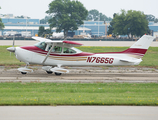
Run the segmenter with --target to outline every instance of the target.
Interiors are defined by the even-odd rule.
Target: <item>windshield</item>
[[[44,42],[40,42],[36,44],[35,45],[35,46],[43,50],[45,50],[46,46],[46,43]]]

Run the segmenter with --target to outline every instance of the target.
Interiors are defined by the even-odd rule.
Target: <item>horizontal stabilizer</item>
[[[127,59],[122,59],[119,61],[124,62],[133,63],[135,65],[141,64],[139,63],[142,62],[142,59],[129,60]]]

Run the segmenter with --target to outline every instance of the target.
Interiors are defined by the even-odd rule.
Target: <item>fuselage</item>
[[[33,71],[32,69],[28,69],[27,66],[30,64],[36,64],[43,65],[42,69],[46,71],[48,74],[53,73],[57,75],[61,75],[63,73],[69,73],[69,70],[62,68],[62,66],[114,66],[119,65],[117,66],[124,65],[137,65],[141,62],[143,57],[148,49],[151,43],[154,39],[154,37],[146,35],[144,35],[136,42],[129,48],[127,50],[120,52],[116,52],[96,53],[91,53],[83,52],[78,49],[74,48],[83,45],[81,44],[76,42],[64,40],[65,41],[59,41],[53,40],[53,41],[49,39],[38,37],[34,37],[32,38],[39,41],[41,42],[39,42],[33,46],[15,47],[17,48],[13,47],[15,46],[7,48],[8,51],[16,53],[15,54],[17,59],[21,61],[26,63],[26,66],[18,69],[22,74],[25,74]]]
[[[24,62],[28,64],[36,64],[54,66],[58,65],[65,66],[104,66],[123,65],[136,65],[140,63],[141,61],[132,62],[128,62],[120,61],[120,58],[123,59],[137,60],[135,59],[137,58],[131,57],[131,55],[123,52],[119,52],[101,53],[91,53],[83,52],[73,47],[69,49],[71,49],[77,52],[73,53],[64,53],[63,51],[60,53],[51,52],[44,64],[42,63],[48,53],[48,51],[41,49],[36,46],[26,46],[24,47],[16,47],[16,51],[15,54],[17,59]]]

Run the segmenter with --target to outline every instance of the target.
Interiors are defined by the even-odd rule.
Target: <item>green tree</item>
[[[158,18],[156,18],[154,22],[154,23],[158,23]]]
[[[99,11],[95,9],[92,10],[91,9],[88,13],[88,15],[86,19],[86,20],[99,21],[97,20],[102,21],[110,21],[113,19],[109,17],[108,17],[105,15],[101,13],[99,13]]]
[[[146,19],[149,21],[154,21],[155,20],[155,16],[153,15],[146,15]]]
[[[46,13],[52,16],[52,18],[48,20],[50,24],[50,28],[57,27],[56,32],[59,32],[64,31],[64,36],[66,39],[69,30],[72,31],[77,30],[80,25],[83,24],[83,20],[86,20],[86,18],[88,14],[88,12],[81,2],[72,0],[73,1],[69,0],[56,0],[52,1],[49,5],[49,10],[46,11]]]
[[[44,26],[40,26],[38,32],[38,36],[45,37],[50,37],[52,34],[51,29],[47,29],[45,30]]]
[[[45,16],[45,18],[40,20],[40,24],[46,24],[51,17],[52,16]]]
[[[99,15],[99,11],[94,9],[92,11],[91,9],[88,13],[88,15],[86,19],[87,20],[98,21],[99,19],[98,20]]]
[[[2,19],[0,17],[0,30],[3,30],[4,26],[3,22],[2,24]],[[1,10],[1,6],[0,8]]]
[[[117,37],[116,36],[113,32],[114,29],[113,24],[114,26],[114,21],[111,21],[109,26],[108,29],[108,33],[107,31],[108,36],[110,34],[112,34],[113,37]],[[113,15],[113,19],[116,15],[116,14],[115,12]]]
[[[38,35],[39,36],[44,37],[45,31],[45,30],[44,26],[39,26]]]
[[[113,25],[113,33],[117,35],[128,35],[129,38],[133,39],[134,34],[136,36],[142,36],[144,34],[148,33],[148,22],[146,18],[146,14],[145,16],[144,13],[140,11],[130,10],[126,12],[125,10],[121,10],[121,14],[116,14],[113,20],[112,19]]]

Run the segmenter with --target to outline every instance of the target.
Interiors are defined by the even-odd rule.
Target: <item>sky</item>
[[[79,1],[83,4],[86,9],[89,10],[95,9],[104,14],[108,17],[110,17],[112,18],[114,13],[120,13],[120,10],[123,9],[127,11],[128,10],[137,10],[144,12],[144,14],[151,14],[158,18],[158,0],[77,0]],[[0,0],[0,5],[1,9],[0,10],[0,14],[12,14],[15,16],[20,16],[22,15],[30,17],[36,19],[42,19],[49,14],[44,13],[48,10],[48,5],[54,0],[41,0],[43,1],[37,0]]]

